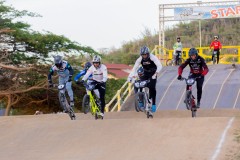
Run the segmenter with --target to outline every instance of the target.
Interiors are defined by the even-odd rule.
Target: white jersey
[[[87,71],[87,72],[82,79],[83,81],[84,79],[84,81],[88,79],[88,78],[92,73],[93,78],[92,76],[92,79],[98,82],[106,82],[108,78],[107,67],[105,65],[101,64],[100,65],[98,68],[93,67],[95,66],[93,64]]]

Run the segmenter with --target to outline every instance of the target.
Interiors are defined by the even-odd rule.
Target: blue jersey
[[[85,75],[87,71],[88,70],[83,69],[85,70],[81,70],[74,78],[74,81],[78,81],[78,79]],[[88,78],[89,79],[87,80],[92,79],[92,73]]]

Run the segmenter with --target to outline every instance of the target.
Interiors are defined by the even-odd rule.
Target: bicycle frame
[[[61,105],[64,105],[62,107],[64,108],[62,109],[68,110],[70,107],[69,103],[67,101],[65,93],[66,92],[65,89],[66,84],[61,84],[63,85],[57,85],[59,93],[59,98]]]
[[[93,81],[90,81],[87,83],[82,84],[84,85],[87,91],[87,93],[84,97],[83,104],[84,113],[87,114],[88,110],[89,108],[90,110],[91,114],[96,117],[95,118],[95,119],[102,118],[103,120],[103,117],[99,114],[101,113],[100,108],[101,107],[99,103],[100,103],[98,98],[95,97],[97,97],[94,92],[94,90],[97,84],[94,84]],[[89,107],[87,110],[86,107],[86,102],[88,102],[88,107]],[[87,99],[84,98],[86,97]]]
[[[186,84],[187,85],[189,86],[187,90],[186,89],[186,94],[184,102],[185,103],[188,110],[191,110],[192,113],[192,117],[196,117],[196,113],[197,109],[196,107],[195,100],[194,101],[195,97],[192,94],[192,84],[193,86],[196,80],[196,78],[184,78],[183,76],[182,80],[185,80]]]
[[[97,113],[100,113],[100,110],[98,106],[95,101],[95,99],[92,92],[94,91],[87,90],[87,95],[89,96],[90,106],[91,114],[94,115]]]
[[[176,54],[175,56],[174,54],[173,59],[167,59],[166,62],[166,66],[175,66],[176,60]],[[185,61],[182,57],[182,53],[180,54],[179,55],[177,65],[180,65]]]
[[[57,85],[59,93],[59,97],[60,105],[62,106],[63,110],[69,111],[68,112],[69,117],[70,115],[71,120],[75,120],[76,118],[74,112],[71,108],[69,103],[68,102],[65,94],[66,90],[65,91],[66,84],[65,82],[65,84]]]
[[[143,108],[145,109],[145,113],[147,114],[147,118],[152,117],[154,116],[150,113],[151,100],[150,102],[149,97],[149,88],[147,87],[147,83],[148,84],[150,80],[145,80],[143,81],[139,80],[134,83],[136,84],[134,84],[137,90],[137,92],[135,102],[135,108],[137,112],[142,111],[138,105],[140,101],[142,102],[144,106]],[[136,103],[137,101],[138,103],[137,105]]]

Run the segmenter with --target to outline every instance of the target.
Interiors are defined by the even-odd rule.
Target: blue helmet
[[[188,53],[189,55],[190,58],[193,54],[194,55],[198,56],[198,52],[195,48],[191,48]]]
[[[84,66],[84,69],[87,70],[92,66],[91,62],[86,62]]]
[[[144,76],[144,70],[142,66],[137,70],[138,77],[140,77],[140,78]]]

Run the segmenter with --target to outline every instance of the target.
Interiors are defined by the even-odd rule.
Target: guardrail
[[[240,64],[240,46],[223,46],[220,55],[220,63],[223,64],[230,64],[235,63]],[[167,49],[160,46],[156,45],[154,49],[153,48],[153,53],[162,61],[163,65],[167,64],[165,62],[169,59],[173,59],[173,54],[174,50]],[[197,47],[195,48],[199,51],[199,55],[206,59],[205,60],[209,61],[211,60],[212,52],[211,53],[209,47]],[[187,59],[188,57],[188,52],[190,48],[183,48],[182,58]]]
[[[110,102],[107,104],[105,108],[106,112],[121,111],[121,109],[122,103],[123,105],[131,94],[133,90],[133,85],[127,81],[123,84],[123,85],[117,92]]]

